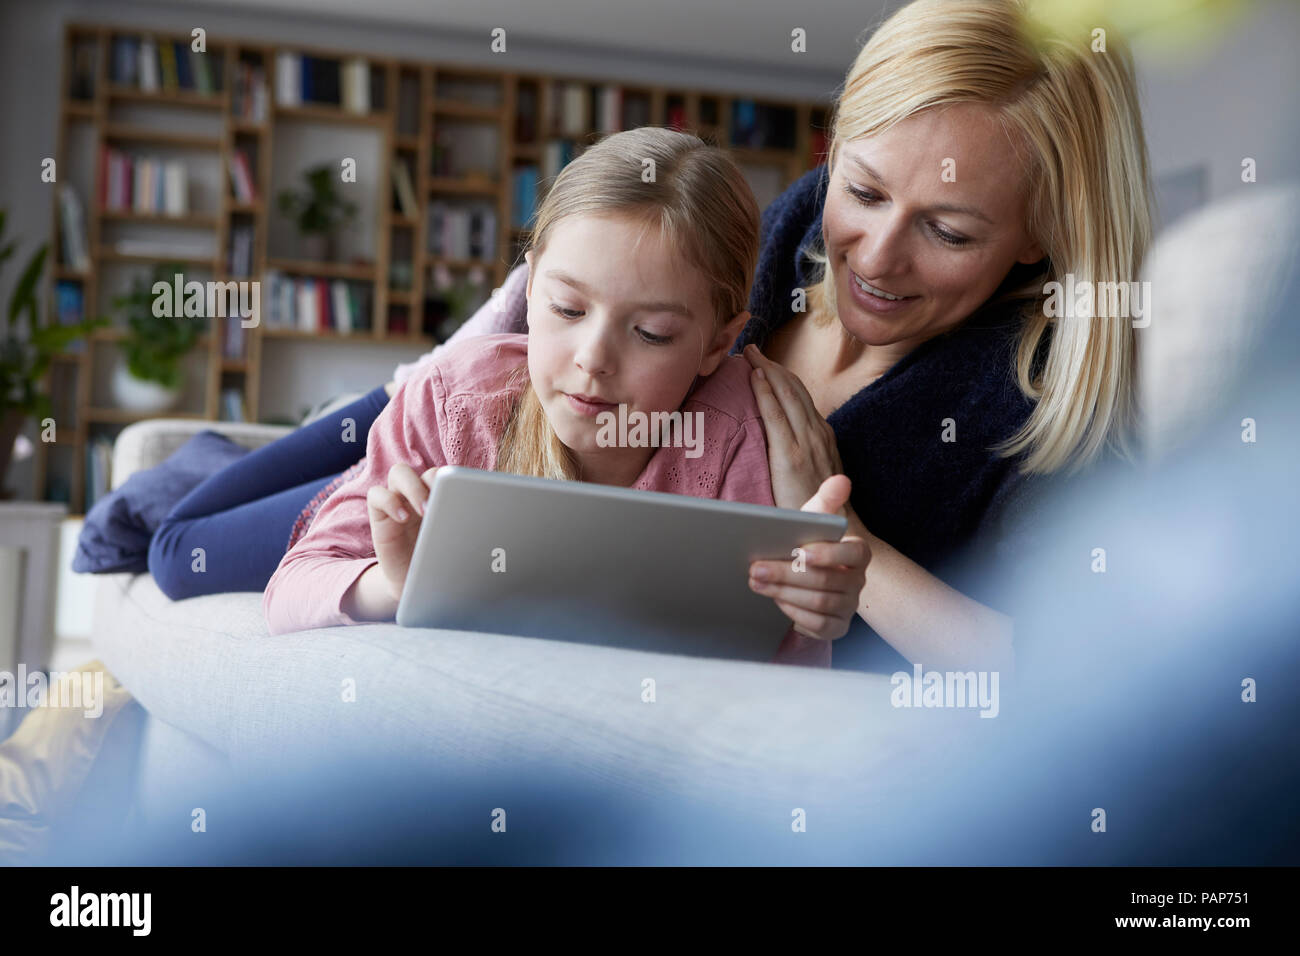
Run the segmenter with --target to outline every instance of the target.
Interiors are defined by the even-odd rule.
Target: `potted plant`
[[[41,322],[37,292],[44,269],[48,246],[43,243],[33,254],[11,293],[7,309],[3,313],[4,327],[0,342],[0,487],[7,471],[15,441],[29,415],[40,421],[52,415],[52,406],[48,395],[38,389],[54,356],[67,350],[72,343],[105,323],[104,319],[85,320],[74,324],[45,324]],[[18,241],[3,243],[7,211],[0,208],[0,266],[13,255]],[[19,332],[24,318],[27,326],[26,335]]]
[[[167,282],[184,268],[176,264],[158,264],[148,282],[136,277],[129,292],[114,299],[112,305],[125,319],[127,335],[119,344],[125,359],[114,368],[112,382],[113,397],[119,407],[135,412],[152,414],[168,410],[178,402],[184,382],[181,361],[197,342],[200,328],[192,317],[157,316],[154,311],[152,288],[156,282]]]
[[[307,258],[325,261],[334,260],[334,243],[336,231],[353,219],[357,210],[355,204],[343,200],[335,188],[336,167],[320,165],[303,172],[306,189],[301,191],[282,190],[276,199],[281,213],[294,219],[303,242],[304,252]]]

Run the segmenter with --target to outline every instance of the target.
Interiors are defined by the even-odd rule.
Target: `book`
[[[370,67],[367,60],[360,58],[353,58],[346,61],[343,66],[343,106],[346,111],[367,115],[371,110]]]
[[[145,91],[157,91],[160,87],[160,71],[157,45],[152,37],[146,35],[140,40],[139,59],[138,65],[140,88]]]
[[[74,189],[68,184],[63,184],[58,191],[60,207],[60,218],[63,261],[66,265],[78,271],[89,271],[91,266],[86,239],[84,214],[79,197]]]
[[[299,330],[307,332],[317,332],[321,329],[316,297],[308,280],[295,280],[294,285],[295,290],[297,325]]]
[[[276,102],[283,106],[299,106],[303,100],[303,94],[301,76],[301,59],[297,54],[282,51],[277,54],[276,63]]]
[[[336,326],[340,334],[349,334],[353,328],[350,300],[348,294],[347,283],[343,280],[334,280],[331,286],[332,303]]]
[[[257,196],[250,165],[246,152],[242,149],[235,149],[231,157],[230,173],[233,191],[236,199],[242,203],[251,203],[256,201]]]
[[[412,219],[418,217],[418,207],[408,165],[400,159],[396,158],[392,160],[391,169],[395,194],[398,201],[403,215]]]
[[[179,41],[174,41],[172,45],[176,64],[178,87],[187,90],[195,88],[188,45]]]
[[[212,94],[214,90],[212,74],[209,67],[206,53],[197,52],[191,49],[189,53],[190,68],[195,88],[202,94]]]
[[[174,45],[165,41],[157,44],[158,53],[163,89],[169,91],[175,91],[179,86],[179,82]]]

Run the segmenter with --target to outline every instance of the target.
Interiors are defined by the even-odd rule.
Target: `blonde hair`
[[[1072,273],[1077,282],[1136,282],[1152,234],[1149,170],[1131,54],[1112,33],[1103,52],[1091,52],[1090,35],[1061,37],[1034,16],[1032,0],[915,0],[888,18],[862,48],[849,72],[835,110],[826,177],[834,166],[841,144],[880,133],[921,110],[959,103],[984,103],[993,108],[1021,160],[1027,182],[1027,232],[1044,250],[1045,264],[1014,267],[987,305],[1011,308],[1022,321],[1014,360],[1018,386],[1036,404],[1021,430],[993,449],[1002,456],[1023,455],[1022,471],[1042,473],[1077,469],[1094,460],[1108,444],[1131,461],[1137,424],[1137,342],[1128,318],[1114,317],[1052,322],[1044,310],[1044,285]],[[812,316],[822,325],[837,318],[835,282],[823,247],[807,252],[823,269],[807,295]]]
[[[727,153],[690,134],[666,128],[644,127],[612,134],[586,150],[558,174],[536,212],[528,247],[535,259],[543,253],[549,237],[561,222],[574,216],[617,215],[641,220],[638,244],[652,228],[709,282],[715,319],[713,332],[746,308],[758,257],[760,215],[754,195],[738,166]],[[498,446],[496,470],[556,479],[579,480],[578,468],[572,454],[555,433],[529,380],[526,363],[515,371],[511,383],[524,384]],[[654,171],[648,182],[643,176],[647,167]]]

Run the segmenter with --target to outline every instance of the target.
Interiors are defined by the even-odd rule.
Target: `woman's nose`
[[[906,270],[908,255],[906,236],[907,223],[901,217],[883,216],[873,220],[864,232],[855,258],[850,258],[851,268],[865,279],[879,279],[898,274]]]

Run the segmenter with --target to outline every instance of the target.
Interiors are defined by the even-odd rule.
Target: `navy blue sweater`
[[[850,503],[871,533],[970,597],[996,607],[999,602],[990,573],[1003,558],[1013,559],[1023,546],[1022,507],[1044,490],[1040,479],[1027,479],[1019,473],[1016,460],[998,456],[988,448],[1016,433],[1033,408],[1016,384],[1013,362],[1018,320],[1007,307],[983,307],[955,329],[924,342],[829,416],[845,471],[853,484]],[[731,351],[738,352],[751,342],[763,348],[773,332],[792,317],[792,290],[812,284],[816,266],[803,251],[820,244],[826,184],[820,167],[805,174],[763,212],[760,256],[749,308],[752,316]],[[857,616],[852,631],[834,645],[833,666],[851,669],[890,669],[905,662]],[[954,420],[956,441],[943,442],[944,419]]]

